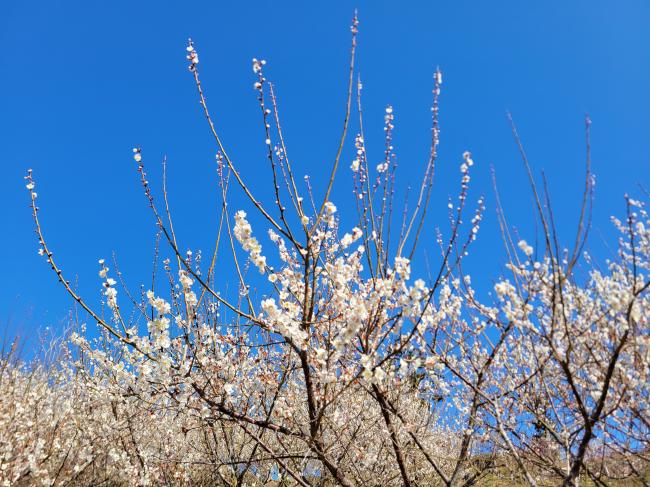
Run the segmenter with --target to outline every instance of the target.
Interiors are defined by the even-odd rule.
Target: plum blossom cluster
[[[99,262],[100,268],[99,275],[103,280],[102,284],[104,289],[103,293],[106,298],[106,304],[113,312],[115,319],[118,319],[119,313],[119,308],[117,302],[117,294],[118,292],[115,286],[117,283],[114,278],[108,277],[109,268],[105,264],[105,260],[100,258]]]
[[[198,54],[195,49],[193,43],[191,39],[189,39],[188,44],[186,48],[187,53],[186,58],[190,62],[189,67],[190,71],[195,69],[199,62]]]
[[[208,445],[212,452],[196,450],[193,443],[220,423],[232,442],[254,448],[261,433],[266,431],[264,444],[278,460],[296,451],[301,457],[313,450],[311,434],[300,431],[320,416],[328,422],[319,425],[318,441],[329,451],[344,441],[349,452],[336,461],[336,473],[353,484],[369,482],[378,467],[388,477],[400,474],[394,440],[406,471],[434,482],[452,478],[458,468],[467,475],[476,470],[474,457],[487,448],[491,457],[509,460],[494,473],[489,463],[480,471],[485,475],[521,475],[535,485],[561,478],[541,467],[539,461],[570,475],[565,459],[585,441],[584,416],[591,419],[597,410],[609,410],[607,420],[594,421],[584,465],[630,479],[647,467],[642,452],[626,452],[621,432],[640,438],[650,434],[645,424],[650,406],[650,371],[639,365],[650,357],[650,343],[646,333],[650,311],[647,279],[633,269],[648,269],[650,233],[646,212],[641,206],[633,222],[635,241],[621,244],[628,257],[590,273],[583,285],[565,279],[557,288],[557,262],[549,254],[536,262],[531,247],[521,240],[516,247],[526,259],[508,265],[511,275],[494,283],[496,301],[489,304],[478,302],[469,276],[450,275],[438,283],[412,278],[412,261],[400,256],[378,276],[367,275],[365,246],[340,255],[344,242],[363,230],[320,239],[322,266],[315,267],[306,287],[303,259],[289,250],[285,239],[273,233],[281,264],[270,280],[276,291],[259,302],[259,313],[250,316],[249,326],[260,331],[243,333],[216,318],[217,305],[181,313],[183,326],[171,325],[172,303],[151,291],[145,292],[146,302],[154,312],[141,336],[137,328],[128,335],[137,348],[109,338],[119,355],[109,353],[77,335],[74,342],[85,357],[83,371],[59,379],[66,390],[75,379],[81,399],[55,404],[41,418],[82,415],[82,404],[99,394],[108,410],[97,409],[84,420],[106,424],[105,430],[81,424],[84,434],[54,430],[55,419],[44,435],[61,435],[57,444],[23,435],[35,442],[21,447],[25,457],[5,457],[13,476],[50,481],[61,464],[69,476],[101,460],[96,451],[103,444],[113,469],[128,468],[136,477],[152,481],[173,474],[175,479],[230,478],[239,474],[223,466],[246,459],[218,441]],[[320,463],[335,461],[322,452],[322,458],[305,465],[298,457],[277,468],[263,462],[244,475],[254,485],[277,473],[317,471]],[[79,450],[78,463],[48,454],[60,443]],[[178,286],[186,294],[196,282],[187,269],[179,273]],[[144,439],[164,424],[165,439],[173,448]],[[139,433],[123,447],[116,441],[130,428]],[[46,398],[61,394],[48,385],[38,391]],[[217,466],[218,473],[188,467],[192,464]],[[557,292],[563,295],[562,315],[556,315]],[[565,364],[566,350],[572,350],[573,362]],[[613,367],[612,349],[621,349]],[[626,224],[618,222],[622,232],[630,231]],[[305,302],[313,302],[313,309],[305,311]],[[107,269],[103,264],[99,274],[106,278]],[[143,463],[129,463],[140,454]],[[113,401],[120,405],[112,417]],[[123,423],[131,414],[131,427]]]
[[[244,250],[248,252],[253,263],[258,269],[260,273],[264,274],[266,266],[266,259],[262,254],[262,249],[260,244],[256,238],[252,236],[252,228],[246,218],[246,212],[240,210],[235,215],[234,235],[242,246]]]

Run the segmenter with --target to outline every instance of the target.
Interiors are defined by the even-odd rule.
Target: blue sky
[[[299,175],[311,174],[317,191],[335,152],[343,115],[351,14],[358,6],[361,23],[357,66],[363,80],[366,135],[371,160],[381,158],[383,112],[387,104],[394,106],[396,148],[402,187],[415,183],[428,153],[432,75],[437,65],[443,72],[440,161],[428,231],[446,226],[445,209],[448,196],[456,192],[462,151],[471,150],[474,158],[473,199],[485,193],[487,202],[485,226],[469,262],[471,272],[488,283],[500,272],[504,258],[495,223],[489,166],[494,166],[509,220],[530,241],[535,239],[531,198],[505,115],[511,110],[534,168],[548,174],[560,235],[571,243],[577,216],[584,162],[584,115],[589,112],[592,124],[593,167],[597,180],[592,248],[599,257],[607,258],[606,243],[614,243],[608,216],[624,212],[623,193],[639,194],[638,184],[649,187],[650,93],[650,4],[646,0],[553,2],[404,1],[312,2],[86,2],[66,1],[3,2],[0,8],[0,194],[3,237],[0,241],[0,332],[30,337],[46,326],[61,330],[72,303],[37,253],[23,177],[27,168],[34,168],[46,236],[65,273],[94,304],[98,301],[97,259],[115,252],[132,287],[148,280],[155,228],[138,183],[130,148],[140,145],[155,183],[163,154],[169,158],[170,195],[182,248],[210,250],[216,219],[214,145],[200,110],[183,51],[188,37],[195,39],[208,100],[227,148],[255,190],[270,202],[264,142],[251,71],[252,57],[267,59],[266,76],[276,83],[287,141]],[[351,185],[348,166],[353,157],[352,139],[358,127],[353,122],[334,196],[345,220]],[[231,209],[247,208],[241,197],[233,197]],[[266,227],[252,220],[260,234]]]

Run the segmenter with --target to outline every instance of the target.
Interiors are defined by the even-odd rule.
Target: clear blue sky
[[[504,112],[512,111],[534,168],[548,173],[561,236],[572,239],[582,184],[584,157],[584,114],[592,116],[593,169],[597,176],[594,247],[603,235],[613,243],[608,216],[623,213],[623,193],[638,194],[637,184],[649,186],[650,96],[650,3],[646,0],[607,1],[487,2],[472,1],[244,2],[99,2],[53,1],[1,2],[0,16],[0,204],[4,237],[0,241],[0,333],[29,335],[46,326],[62,329],[71,303],[37,252],[23,176],[27,168],[34,168],[46,236],[69,279],[79,279],[79,289],[95,303],[98,297],[97,259],[116,251],[133,288],[148,279],[155,228],[138,183],[130,148],[141,145],[151,173],[165,153],[169,158],[173,205],[182,247],[209,251],[215,217],[215,147],[200,112],[184,52],[187,36],[195,39],[208,100],[230,153],[262,195],[268,176],[250,58],[266,58],[266,73],[277,85],[289,148],[300,173],[322,178],[334,154],[342,120],[351,15],[356,5],[361,17],[358,67],[364,82],[367,135],[372,160],[381,157],[383,107],[392,103],[396,117],[395,143],[403,185],[415,182],[428,151],[432,73],[440,65],[444,78],[441,111],[442,142],[433,213],[427,229],[445,225],[446,198],[456,191],[460,156],[467,149],[475,155],[474,195],[487,194],[487,227],[494,227],[494,200],[489,182],[489,166],[495,166],[508,216],[529,240],[534,240],[530,194]],[[471,270],[475,276],[495,276],[504,258],[497,232],[486,229],[476,247]],[[348,167],[354,152],[348,143],[334,198],[345,216],[350,187]],[[242,207],[235,198],[230,209]]]

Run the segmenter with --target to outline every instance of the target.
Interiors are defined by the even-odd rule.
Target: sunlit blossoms
[[[529,257],[532,256],[532,255],[534,251],[533,247],[528,244],[525,240],[522,240],[518,242],[518,246],[525,255]]]
[[[102,269],[103,270],[99,272],[104,275],[101,277],[105,277],[103,284],[104,290],[104,294],[106,297],[106,304],[115,312],[117,312],[117,290],[115,287],[116,281],[112,278],[106,276],[106,272]]]
[[[650,467],[650,219],[643,202],[626,197],[625,217],[613,220],[617,248],[603,264],[586,253],[593,177],[587,164],[582,211],[570,247],[563,247],[553,223],[550,198],[542,203],[533,177],[530,182],[541,238],[532,239],[525,227],[512,230],[499,203],[496,211],[504,252],[490,257],[504,264],[502,275],[490,276],[465,258],[475,250],[489,196],[474,196],[469,173],[482,169],[466,151],[455,166],[436,169],[441,72],[434,73],[430,156],[419,168],[422,178],[404,198],[396,188],[398,169],[393,145],[394,109],[389,105],[383,114],[383,154],[378,165],[368,167],[363,121],[360,81],[353,115],[354,59],[358,21],[355,15],[344,134],[356,116],[354,147],[342,137],[334,163],[314,188],[309,177],[296,180],[297,162],[289,159],[272,84],[261,74],[266,62],[253,59],[254,86],[262,111],[262,133],[256,141],[268,157],[268,192],[249,185],[223,145],[203,95],[196,52],[190,40],[187,55],[202,110],[217,144],[217,229],[198,223],[202,236],[217,236],[209,251],[182,252],[166,184],[158,197],[147,179],[139,147],[133,150],[141,185],[156,226],[154,266],[139,288],[128,286],[115,257],[110,268],[100,259],[101,296],[83,297],[66,278],[43,235],[31,171],[26,178],[40,251],[76,305],[69,341],[53,347],[51,363],[28,366],[15,358],[14,347],[0,359],[0,485],[224,485],[351,486],[596,485],[645,484]],[[455,196],[443,194],[449,221],[432,221],[433,169],[448,171],[458,182]],[[340,201],[336,183],[353,190],[351,199]],[[230,200],[251,210],[231,212]]]
[[[188,46],[186,48],[187,53],[186,57],[189,62],[190,62],[190,67],[189,65],[190,70],[193,70],[199,62],[198,54],[195,49],[192,41],[191,38],[188,42]]]
[[[163,299],[159,297],[155,297],[153,291],[149,290],[146,294],[148,300],[150,305],[154,308],[159,315],[163,315],[171,313],[171,308],[170,304]],[[186,283],[183,286],[184,288],[188,288],[192,285],[186,285]],[[183,282],[182,278],[180,282]]]
[[[265,273],[266,258],[261,255],[262,248],[257,239],[252,236],[252,230],[251,226],[246,219],[246,213],[240,210],[235,215],[234,235],[242,246],[244,250],[248,252],[253,263],[258,269],[260,273]]]

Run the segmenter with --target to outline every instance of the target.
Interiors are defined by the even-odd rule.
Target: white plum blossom
[[[406,258],[397,256],[395,259],[395,270],[404,280],[408,280],[410,277],[411,269],[410,264],[410,260]]]
[[[517,245],[522,251],[525,255],[529,257],[532,256],[532,255],[534,251],[533,247],[528,244],[525,240],[520,240]]]
[[[154,292],[150,290],[146,294],[146,295],[150,305],[156,310],[159,315],[163,315],[171,313],[171,308],[170,304],[163,299],[159,297],[155,297]],[[183,287],[186,288],[185,284]]]
[[[331,202],[329,202],[329,201],[325,203],[325,210],[328,215],[333,215],[337,210],[336,206]]]
[[[240,210],[235,215],[235,220],[234,235],[240,243],[245,251],[247,251],[250,255],[251,260],[257,267],[260,273],[264,274],[266,267],[266,258],[261,254],[262,250],[261,246],[256,238],[252,236],[252,229],[246,218],[246,213]]]
[[[192,41],[191,38],[188,42],[188,46],[186,48],[187,53],[186,57],[189,62],[190,60],[190,69],[194,69],[196,65],[198,65],[199,61],[198,54],[195,49]]]
[[[359,239],[363,234],[362,230],[356,226],[352,231],[352,233],[346,233],[341,239],[340,243],[342,248],[346,248]]]

